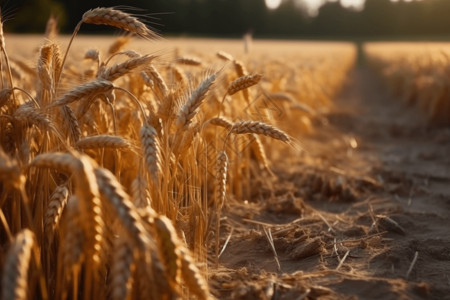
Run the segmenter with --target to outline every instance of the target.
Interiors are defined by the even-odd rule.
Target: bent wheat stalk
[[[127,13],[112,7],[107,8],[105,7],[97,7],[99,8],[91,9],[83,14],[82,18],[76,26],[67,47],[64,57],[62,61],[60,71],[63,68],[70,48],[74,38],[80,30],[82,23],[100,25],[106,25],[119,28],[138,35],[146,39],[157,39],[159,36],[133,15]],[[61,75],[61,71],[56,76],[56,86],[57,88]]]

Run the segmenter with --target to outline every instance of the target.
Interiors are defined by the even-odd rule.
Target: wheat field
[[[450,123],[449,78],[450,49],[448,44],[444,43],[398,43],[366,43],[365,49],[370,67],[381,77],[394,95],[400,98],[407,104],[415,107],[424,114],[431,124],[440,124],[445,125]]]
[[[161,38],[134,16],[114,8],[96,8],[85,13],[71,38],[58,36],[56,20],[50,19],[44,36],[30,38],[30,47],[14,47],[14,36],[10,39],[1,32],[0,149],[0,216],[2,225],[0,257],[2,299],[209,299],[214,297],[208,283],[209,276],[217,267],[219,257],[225,246],[221,234],[221,213],[229,201],[251,200],[253,190],[273,175],[270,165],[286,152],[297,153],[302,151],[300,136],[314,131],[313,120],[328,108],[334,95],[340,90],[355,60],[355,50],[352,44],[332,43],[326,46],[306,43],[301,46],[290,42],[268,49],[273,44],[218,41],[212,50],[207,41],[192,43]],[[116,38],[78,37],[84,23],[113,26],[125,32]]]

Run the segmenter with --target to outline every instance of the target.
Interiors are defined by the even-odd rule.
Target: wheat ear
[[[79,167],[78,161],[72,154],[57,152],[52,153],[46,153],[37,155],[31,162],[30,165],[31,166],[43,168],[50,168],[55,169],[64,173],[70,174]]]
[[[248,75],[248,72],[245,66],[242,61],[236,60],[233,61],[236,73],[238,76],[239,77],[245,76]]]
[[[114,251],[111,269],[111,299],[115,300],[119,300],[128,299],[131,294],[132,288],[133,257],[133,249],[126,239],[119,237],[114,241],[114,245],[113,250]]]
[[[232,95],[238,92],[239,91],[246,89],[256,84],[261,80],[262,76],[263,75],[257,74],[253,75],[248,75],[240,77],[234,81],[230,84],[227,90],[227,95]]]
[[[47,240],[48,240],[50,244],[53,240],[56,228],[59,226],[60,221],[63,211],[66,206],[68,199],[69,195],[69,191],[65,185],[61,185],[56,188],[51,197],[48,206],[44,219],[44,229],[46,233]]]
[[[9,88],[5,88],[0,91],[0,108],[5,105],[6,105],[10,98],[13,92],[13,89]]]
[[[102,201],[109,209],[112,212],[116,215],[124,227],[128,235],[128,238],[136,245],[140,247],[144,250],[148,250],[150,244],[150,240],[146,231],[142,224],[142,221],[128,194],[124,190],[122,186],[108,169],[98,168],[94,170],[95,176],[98,183]]]
[[[78,200],[80,210],[80,214],[82,218],[82,225],[86,239],[85,248],[88,263],[93,264],[93,270],[100,263],[101,259],[100,254],[103,237],[104,228],[103,213],[101,207],[99,187],[94,172],[95,162],[91,160],[88,156],[76,154],[77,163],[73,175],[75,183],[75,194]]]
[[[131,58],[124,62],[113,66],[105,70],[100,76],[102,78],[109,81],[113,81],[124,75],[125,75],[138,68],[142,68],[151,62],[155,57],[150,55],[145,55],[143,56]]]
[[[150,29],[142,22],[134,16],[112,7],[97,7],[99,8],[92,9],[84,13],[80,22],[81,23],[101,25],[106,25],[119,28],[138,35],[144,38],[149,39],[155,39],[159,37],[155,32]]]
[[[0,50],[2,53],[4,57],[6,67],[8,74],[8,78],[10,82],[10,88],[14,87],[14,83],[13,82],[11,69],[9,59],[6,50],[5,46],[5,42],[3,28],[3,21],[1,15],[1,9],[0,12]],[[14,103],[15,105],[18,103],[13,92],[12,96],[13,96]],[[1,83],[1,87],[2,89],[4,88],[3,84],[3,80]]]
[[[50,15],[49,19],[48,19],[46,24],[45,35],[48,40],[53,40],[57,38],[58,34],[58,30],[57,25],[58,27],[58,22],[57,18],[53,15]]]
[[[216,267],[218,264],[219,253],[220,223],[220,217],[222,208],[225,201],[226,191],[227,176],[228,166],[228,157],[225,151],[221,151],[218,156],[217,161],[216,181],[215,190],[215,202],[216,224],[215,241]]]
[[[233,125],[233,123],[228,119],[224,117],[222,117],[218,116],[220,117],[215,117],[210,119],[205,123],[210,124],[228,129],[231,129]]]
[[[181,273],[181,258],[180,260],[181,253],[179,247],[183,245],[178,238],[177,233],[171,222],[167,217],[161,216],[156,216],[154,219],[154,227],[158,235],[159,247],[163,262],[165,266],[168,273],[169,278],[173,283],[179,284]]]
[[[79,140],[75,145],[80,149],[87,149],[104,148],[123,149],[130,148],[131,146],[130,142],[121,137],[112,135],[95,135],[97,136],[86,137]]]
[[[156,91],[158,95],[161,99],[162,101],[169,93],[169,89],[166,84],[162,76],[158,71],[153,65],[150,65],[144,70],[144,74],[148,76],[153,82],[156,89]],[[148,84],[147,81],[146,79],[146,83]]]
[[[57,132],[56,128],[50,119],[44,114],[37,110],[31,102],[27,102],[19,106],[17,110],[14,112],[13,116],[16,120],[25,124],[34,124],[43,129],[48,130],[53,130],[56,134]]]
[[[273,126],[260,121],[240,121],[242,122],[235,123],[231,129],[229,133],[240,134],[248,134],[250,133],[263,135],[282,141],[287,143],[291,142],[291,137],[283,131]]]
[[[114,86],[111,82],[104,79],[98,79],[78,86],[74,89],[65,94],[54,102],[48,107],[52,107],[66,105],[79,100],[86,97],[90,98],[95,96],[99,94],[107,94],[113,90]]]
[[[177,83],[182,87],[185,87],[187,84],[188,80],[186,75],[183,70],[179,67],[175,65],[171,65],[170,68],[172,72],[173,76],[173,80]]]
[[[176,59],[175,60],[176,63],[187,65],[196,66],[200,66],[203,64],[201,60],[199,58],[195,57],[189,57],[185,56],[187,57],[179,57]]]
[[[190,251],[184,246],[179,248],[181,255],[181,274],[184,281],[192,293],[197,296],[199,300],[206,300],[210,299],[210,297],[208,285],[203,275],[202,275],[190,253]]]
[[[2,300],[23,300],[27,299],[28,279],[28,271],[33,248],[35,240],[33,232],[27,229],[24,229],[18,233],[8,251],[5,258],[5,262],[3,267],[2,282]]]
[[[80,265],[84,259],[83,250],[83,246],[85,242],[85,237],[83,233],[82,223],[79,209],[78,200],[73,194],[68,200],[61,224],[61,243],[58,252],[58,258],[56,286],[57,292],[56,294],[61,294],[63,290],[67,290],[67,286],[70,281],[75,282],[78,278],[73,277],[77,277],[76,270],[80,270]],[[77,290],[73,291],[76,295]]]
[[[145,158],[146,165],[154,185],[157,186],[159,182],[159,177],[162,173],[161,152],[161,148],[155,128],[145,123],[140,130],[140,137],[143,150]]]
[[[147,183],[144,177],[139,174],[133,181],[131,185],[131,193],[133,201],[133,202],[137,208],[144,208],[150,205],[151,202],[147,188]]]
[[[226,61],[233,61],[234,59],[232,55],[224,51],[219,51],[215,54],[221,59],[222,59]]]
[[[6,154],[0,146],[0,181],[4,183],[9,184],[16,187],[19,187],[21,183],[24,179],[23,175],[21,174],[21,170],[17,162]]]
[[[262,142],[258,135],[254,134],[252,135],[251,144],[251,148],[261,168],[263,168],[272,174],[272,170],[271,172],[269,165],[269,162],[267,158],[263,143]]]
[[[60,109],[62,116],[62,122],[64,123],[69,136],[71,137],[73,142],[77,142],[81,139],[82,135],[81,129],[78,120],[75,115],[75,113],[70,106],[66,105],[62,105]]]
[[[131,39],[129,36],[122,36],[118,38],[117,38],[114,43],[111,44],[108,50],[108,52],[110,55],[118,52],[122,50],[125,45],[129,43]]]
[[[177,115],[177,119],[176,123],[179,128],[183,127],[189,124],[191,120],[197,113],[198,109],[203,102],[206,95],[216,78],[216,74],[212,74],[202,81],[198,88],[192,92],[185,103],[181,108]]]

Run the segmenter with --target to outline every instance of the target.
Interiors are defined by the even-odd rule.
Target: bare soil
[[[389,95],[385,87],[366,68],[360,67],[354,70],[344,88],[329,111],[315,121],[313,134],[296,136],[305,149],[301,154],[294,152],[295,159],[279,159],[272,165],[276,178],[255,179],[254,193],[248,202],[229,200],[229,205],[225,208],[221,241],[227,246],[220,257],[218,270],[212,263],[210,279],[214,294],[221,299],[450,299],[450,128],[430,126],[420,113]]]

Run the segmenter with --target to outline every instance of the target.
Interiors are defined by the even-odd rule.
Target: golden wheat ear
[[[28,287],[28,272],[33,248],[35,241],[33,232],[27,229],[25,229],[18,233],[6,255],[4,266],[3,266],[1,299],[6,299],[23,300],[27,299]]]
[[[159,38],[159,35],[142,22],[135,16],[131,14],[125,12],[114,7],[97,7],[99,8],[92,9],[84,13],[80,22],[88,24],[106,25],[119,28],[138,35],[144,38],[149,39],[154,39]]]

